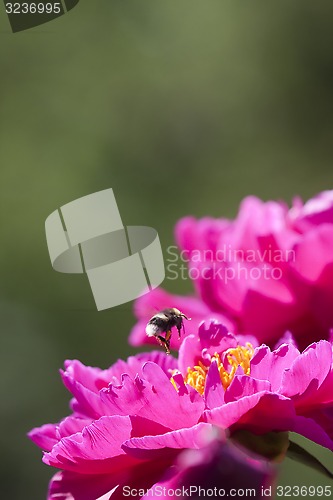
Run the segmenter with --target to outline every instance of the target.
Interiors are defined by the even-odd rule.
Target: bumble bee
[[[167,354],[171,354],[170,353],[171,328],[176,327],[178,331],[179,339],[181,334],[181,328],[185,334],[185,330],[183,322],[183,318],[190,320],[187,316],[175,308],[169,308],[163,310],[152,317],[147,324],[146,329],[146,333],[148,337],[155,337],[159,344],[165,348]],[[165,336],[163,337],[162,333],[165,333]]]

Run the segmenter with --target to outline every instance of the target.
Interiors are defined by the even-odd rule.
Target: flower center
[[[245,375],[250,375],[250,363],[254,350],[251,344],[247,342],[246,346],[238,346],[235,348],[231,348],[225,351],[222,362],[220,355],[216,352],[211,358],[208,366],[203,363],[204,362],[199,361],[198,365],[187,369],[187,373],[184,380],[185,383],[190,385],[196,389],[201,395],[204,393],[206,379],[211,363],[215,361],[217,365],[224,391],[228,388],[232,381],[239,366],[242,368]]]

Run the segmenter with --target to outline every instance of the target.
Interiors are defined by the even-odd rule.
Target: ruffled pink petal
[[[200,324],[197,335],[200,343],[200,350],[206,349],[213,353],[214,352],[220,352],[237,345],[237,341],[234,335],[230,333],[226,325],[221,323],[216,320],[211,320],[209,321],[204,321]]]
[[[203,410],[204,404],[201,398],[192,399],[191,392],[186,391],[182,392],[177,392],[167,376],[159,366],[151,362],[147,362],[142,369],[142,378],[138,377],[134,380],[127,376],[123,376],[123,382],[122,386],[111,386],[101,392],[101,397],[108,407],[108,411],[117,413],[121,411],[125,414],[135,414],[153,420],[158,423],[172,429],[178,429],[184,427],[189,427],[196,424]]]
[[[84,428],[92,423],[92,419],[83,419],[70,416],[60,422],[56,430],[56,434],[59,440],[63,438],[82,431]]]
[[[153,420],[136,415],[132,415],[130,416],[132,427],[131,436],[132,438],[137,437],[143,437],[148,435],[153,436],[157,435],[164,434],[171,431],[171,429],[158,423]]]
[[[216,320],[212,320],[208,321],[203,321],[199,326],[198,333],[195,335],[190,335],[185,338],[180,347],[178,359],[178,365],[181,372],[186,373],[188,367],[192,367],[198,364],[198,361],[204,359],[209,359],[216,353],[222,353],[228,349],[237,347],[237,345],[244,345],[248,342],[255,346],[257,345],[257,340],[249,335],[238,335],[236,336],[228,331],[227,327]]]
[[[274,350],[278,349],[282,344],[291,344],[295,347],[297,347],[297,344],[293,334],[289,331],[286,331],[276,343],[274,347]]]
[[[104,371],[108,374],[108,383],[101,388],[107,387],[111,383],[115,385],[117,384],[121,384],[122,376],[125,373],[129,375],[133,378],[139,373],[141,372],[142,365],[147,361],[151,361],[159,365],[168,376],[170,376],[170,370],[177,368],[177,360],[172,356],[168,355],[164,352],[155,350],[147,353],[141,353],[128,357],[126,361],[119,360],[107,370]]]
[[[38,446],[45,451],[50,451],[54,445],[58,442],[57,433],[56,435],[57,424],[45,424],[45,425],[33,429],[28,433],[28,437]]]
[[[280,395],[269,393],[262,391],[251,396],[247,396],[238,400],[210,410],[205,410],[203,417],[204,421],[217,425],[223,428],[228,428],[237,424],[237,427],[243,427],[253,432],[262,434],[266,432],[275,431],[284,431],[290,429],[295,417],[295,411],[291,400]]]
[[[53,448],[51,452],[45,454],[43,458],[44,463],[51,466],[84,474],[99,474],[118,470],[123,467],[127,467],[133,464],[133,459],[125,456],[121,447],[124,441],[130,439],[131,427],[131,422],[129,417],[119,416],[104,416],[83,429],[83,431],[62,439]]]
[[[121,385],[114,385],[110,384],[108,388],[101,391],[101,398],[107,408],[110,415],[122,415],[124,416],[134,414],[139,414],[145,403],[143,395],[143,390],[145,387],[141,378],[138,376],[133,379],[128,374],[124,374],[121,381]],[[150,386],[147,391],[151,390]]]
[[[154,363],[160,367],[169,378],[171,377],[172,371],[178,368],[178,363],[177,359],[170,355],[166,355],[163,351],[152,351],[147,353],[140,353],[135,356],[136,361],[138,365],[136,373],[139,373],[141,368],[144,363],[149,361]]]
[[[107,385],[111,382],[115,383],[120,382],[122,373],[129,373],[135,375],[138,371],[141,365],[140,360],[135,356],[131,356],[125,361],[120,359],[110,367],[104,370],[86,365],[77,360],[66,360],[64,373],[66,374],[66,378],[74,380],[83,387],[96,394],[103,388],[109,386]]]
[[[331,371],[332,367],[332,345],[328,342],[323,340],[309,346],[305,351],[296,358],[289,371],[284,371],[280,392],[284,395],[293,399],[297,405],[304,404],[306,399],[311,402],[311,396],[315,395],[316,391],[322,384]]]
[[[177,450],[186,449],[199,449],[206,444],[206,437],[209,431],[212,432],[212,425],[202,422],[192,427],[169,432],[162,435],[150,436],[144,436],[140,438],[131,438],[123,444],[124,451],[137,458],[144,459],[156,459],[165,453],[165,450],[169,448]],[[159,449],[159,453],[155,452]]]
[[[38,446],[45,451],[51,451],[54,445],[56,445],[61,438],[65,437],[80,431],[86,426],[90,424],[93,421],[90,419],[83,419],[72,416],[64,418],[59,424],[47,424],[40,427],[32,429],[28,434],[28,437]]]
[[[112,412],[110,413],[100,397],[99,391],[107,386],[111,383],[120,385],[122,376],[125,372],[133,377],[141,370],[142,365],[145,360],[154,360],[161,364],[162,369],[170,376],[170,371],[176,367],[176,360],[170,356],[167,356],[162,352],[155,351],[147,354],[141,354],[129,357],[127,362],[120,360],[106,370],[101,370],[84,365],[76,360],[72,361],[66,361],[65,366],[66,370],[60,372],[65,386],[75,396],[75,400],[72,404],[73,410],[84,418],[98,418],[104,415],[115,414]]]
[[[198,359],[201,359],[202,355],[201,349],[200,340],[197,335],[189,335],[182,341],[179,352],[178,363],[179,369],[182,373],[186,373],[188,367],[194,367],[197,363]]]
[[[267,346],[261,346],[256,349],[250,363],[251,377],[269,381],[273,392],[279,392],[284,372],[284,371],[289,369],[300,354],[297,348],[290,344],[283,344],[276,350],[272,352]]]
[[[65,368],[65,372],[67,376],[75,380],[84,387],[88,389],[93,392],[97,393],[102,387],[106,387],[108,384],[117,373],[117,369],[118,365],[127,365],[127,363],[121,360],[116,363],[110,368],[105,370],[95,367],[87,366],[79,361],[74,359],[75,360],[66,360],[64,364]]]
[[[224,396],[225,392],[223,388],[219,372],[218,371],[217,362],[213,361],[209,369],[205,383],[205,389],[204,396],[205,404],[207,409],[212,409],[221,406],[225,401]]]
[[[144,365],[142,372],[145,379],[152,385],[154,392],[149,394],[154,396],[149,400],[153,402],[154,397],[159,399],[160,406],[168,417],[166,422],[171,428],[176,429],[183,427],[189,427],[197,423],[200,416],[204,408],[204,403],[202,399],[193,397],[195,391],[181,392],[176,392],[173,386],[160,368],[153,363],[149,362]],[[148,410],[147,415],[142,415],[152,419],[151,415]],[[170,420],[174,422],[173,427],[170,423]],[[174,414],[176,418],[170,416]]]
[[[236,375],[230,385],[225,392],[224,400],[226,404],[240,399],[247,396],[251,396],[257,393],[264,392],[272,392],[271,385],[269,381],[256,379],[251,376],[243,375]]]
[[[75,410],[86,418],[98,419],[100,417],[107,414],[106,408],[98,392],[95,392],[89,389],[75,379],[69,372],[60,370],[61,377],[65,386],[71,393],[75,398],[76,402]]]
[[[310,397],[312,398],[310,403],[312,407],[318,406],[318,408],[331,406],[333,409],[333,365],[329,374],[315,393],[311,393]],[[302,399],[297,400],[297,407],[304,404],[307,405],[307,401]],[[332,432],[333,430],[333,413],[332,415]]]

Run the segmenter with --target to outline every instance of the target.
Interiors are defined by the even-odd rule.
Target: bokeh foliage
[[[45,242],[44,223],[46,216],[67,201],[112,186],[125,224],[150,225],[158,230],[164,249],[173,242],[173,225],[184,214],[223,216],[234,216],[241,198],[247,194],[290,200],[296,193],[305,198],[331,186],[333,142],[333,2],[300,0],[271,2],[214,0],[189,0],[175,1],[83,0],[69,14],[41,27],[13,35],[1,6],[0,30],[1,100],[0,128],[1,272],[1,429],[1,491],[6,499],[43,500],[51,471],[40,463],[40,453],[24,436],[32,426],[59,419],[67,413],[68,395],[61,385],[57,371],[65,358],[79,358],[87,364],[105,366],[134,351],[127,346],[127,335],[134,322],[131,303],[98,314],[85,277],[55,273],[51,268]],[[303,484],[305,473],[308,481],[329,482],[301,467],[288,476],[289,462],[283,477],[285,484]],[[190,283],[168,281],[164,286],[174,292],[190,291]]]

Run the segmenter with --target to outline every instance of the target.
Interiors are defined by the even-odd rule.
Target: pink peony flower
[[[168,303],[163,307],[176,307],[188,314],[191,305],[207,318],[222,319],[221,315],[225,316],[238,334],[251,334],[271,346],[288,331],[295,337],[298,346],[302,349],[315,340],[328,339],[329,331],[333,326],[333,309],[331,304],[333,293],[333,191],[326,191],[304,204],[297,199],[290,210],[283,202],[263,202],[254,196],[243,199],[236,220],[204,218],[200,220],[189,217],[181,218],[176,227],[176,239],[180,248],[182,260],[179,264],[188,264],[188,275],[193,281],[197,298],[187,298],[168,296]],[[144,324],[153,313],[153,308],[162,292],[157,291],[137,300],[135,311],[139,321],[129,338],[133,345],[148,342],[144,335]],[[172,347],[177,348],[175,341]]]
[[[257,434],[262,434],[274,431],[294,431],[323,446],[333,450],[333,366],[332,343],[324,340],[311,344],[302,353],[291,343],[281,345],[273,351],[266,345],[261,345],[253,349],[252,344],[240,345],[237,338],[218,323],[201,324],[198,336],[191,335],[184,339],[180,349],[178,365],[179,371],[183,374],[185,383],[195,387],[205,400],[205,409],[201,420],[229,430],[233,433],[243,428]]]
[[[218,430],[222,440],[225,432],[236,437],[240,431],[249,431],[258,435],[294,430],[333,451],[332,414],[332,344],[326,341],[312,344],[302,354],[291,344],[284,344],[274,351],[265,346],[253,348],[251,344],[240,345],[236,337],[218,322],[200,325],[199,334],[187,336],[181,346],[178,360],[161,352],[154,352],[130,357],[127,362],[119,361],[108,370],[86,367],[78,361],[67,361],[62,376],[65,385],[74,397],[71,404],[73,414],[57,424],[44,426],[30,431],[30,438],[45,451],[43,462],[61,470],[51,481],[48,500],[107,500],[112,494],[112,498],[123,498],[123,486],[147,491],[156,485],[179,484],[189,475],[179,463],[181,453],[187,450],[201,450],[208,446],[207,437]],[[260,478],[269,477],[263,471],[268,469],[260,465],[253,468],[260,472]],[[276,455],[275,450],[266,450],[261,454],[271,458]]]
[[[205,405],[199,395],[192,387],[179,394],[170,382],[170,373],[177,365],[176,360],[160,352],[130,357],[127,362],[119,361],[108,370],[86,367],[78,361],[67,361],[61,374],[64,383],[74,396],[72,403],[73,414],[57,424],[44,426],[32,430],[28,436],[45,451],[43,458],[44,463],[62,470],[51,481],[48,499],[96,500],[104,495],[109,499],[112,490],[118,486],[111,498],[123,498],[122,487],[126,485],[132,488],[147,490],[160,481],[183,449],[201,448],[204,443],[203,430],[212,428],[211,424],[198,421]]]

